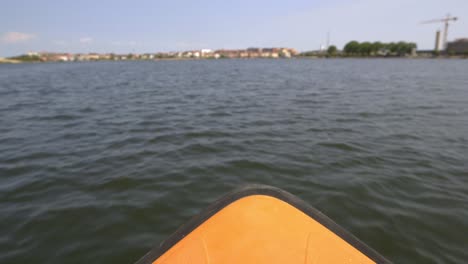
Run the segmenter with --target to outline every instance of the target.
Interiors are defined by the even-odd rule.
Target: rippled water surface
[[[280,187],[298,196],[317,208],[395,263],[464,263],[468,257],[468,60],[351,60],[229,60],[207,61],[110,62],[55,64],[0,65],[0,263],[132,263],[215,199],[243,183],[260,183]]]

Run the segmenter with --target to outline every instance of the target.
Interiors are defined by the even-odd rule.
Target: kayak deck
[[[387,263],[384,258],[315,209],[296,197],[282,190],[266,186],[256,186],[241,189],[222,198],[188,223],[183,226],[159,247],[151,251],[137,263],[147,263],[161,264],[174,263],[305,263]]]

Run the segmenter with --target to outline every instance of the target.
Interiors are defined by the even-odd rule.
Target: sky
[[[33,51],[68,52],[94,52],[135,53],[188,50],[205,48],[218,49],[229,49],[255,47],[290,47],[302,51],[319,49],[321,45],[326,44],[327,31],[330,35],[330,44],[335,44],[340,50],[349,40],[390,42],[403,40],[417,43],[419,49],[433,49],[436,30],[444,28],[442,23],[432,24],[421,24],[422,21],[444,17],[449,13],[460,19],[449,27],[449,40],[468,37],[468,0],[290,0],[286,1],[268,0],[238,0],[234,1],[216,0],[199,0],[195,1],[181,0],[162,1],[158,0],[40,0],[1,0],[0,9],[0,57],[11,56]]]

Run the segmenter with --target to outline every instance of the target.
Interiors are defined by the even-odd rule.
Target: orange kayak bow
[[[389,263],[385,258],[346,231],[320,212],[290,193],[273,187],[256,185],[242,188],[224,196],[180,228],[158,247],[152,250],[136,263],[139,264],[198,263],[202,264],[217,263]]]

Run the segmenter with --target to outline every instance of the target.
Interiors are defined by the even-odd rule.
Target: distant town
[[[218,50],[206,49],[170,52],[145,53],[141,54],[133,53],[126,54],[104,53],[75,53],[39,52],[31,52],[18,56],[7,58],[0,58],[0,63],[43,62],[69,62],[92,61],[118,61],[141,60],[175,60],[198,59],[245,59],[266,58],[270,59],[289,58],[335,58],[339,57],[343,58],[350,57],[399,57],[422,58],[454,57],[459,58],[468,58],[468,39],[465,38],[446,43],[445,49],[441,49],[437,41],[435,50],[417,50],[417,45],[414,43],[401,41],[388,43],[376,42],[364,42],[350,41],[340,51],[336,46],[332,45],[313,51],[298,52],[296,49],[283,47],[265,48],[229,49],[222,49]]]
[[[244,49],[229,50],[225,49],[219,50],[205,49],[184,51],[172,52],[163,52],[138,54],[134,53],[124,54],[106,53],[102,54],[98,53],[80,53],[76,54],[68,53],[40,52],[30,52],[26,54],[10,58],[7,59],[11,61],[31,62],[35,61],[40,62],[64,62],[87,61],[99,61],[106,60],[114,61],[137,60],[160,60],[164,59],[168,60],[187,59],[213,59],[236,58],[290,58],[298,55],[298,53],[295,49],[287,48],[250,48]]]

